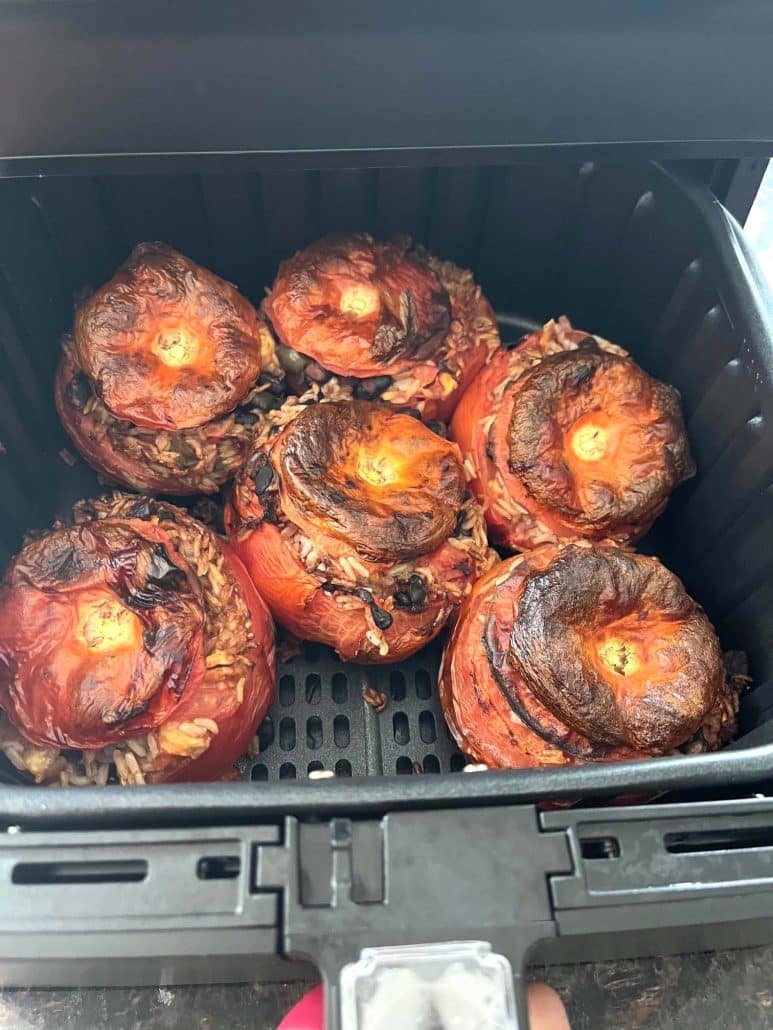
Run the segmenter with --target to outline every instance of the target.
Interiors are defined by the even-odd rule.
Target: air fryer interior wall
[[[498,312],[503,339],[511,339],[552,316],[567,313],[575,325],[619,342],[650,373],[679,387],[699,475],[678,492],[642,547],[661,556],[705,606],[726,647],[748,651],[755,688],[741,704],[742,745],[758,745],[773,740],[773,551],[773,410],[773,365],[769,334],[735,227],[702,188],[685,188],[656,165],[538,165],[198,174],[193,158],[190,174],[0,180],[0,563],[5,564],[27,529],[46,526],[80,497],[103,492],[94,474],[80,459],[72,468],[59,452],[75,450],[59,425],[51,395],[60,333],[71,325],[73,298],[105,281],[139,240],[163,240],[233,282],[258,304],[280,260],[326,232],[367,229],[380,237],[407,231],[438,254],[471,268]],[[263,754],[244,771],[255,780],[303,776],[315,768],[335,769],[339,775],[452,771],[464,764],[444,727],[434,688],[436,649],[392,670],[342,666],[328,651],[308,646],[303,655],[279,673],[277,701],[263,733]],[[375,686],[389,695],[388,709],[379,716],[361,700],[365,686]]]

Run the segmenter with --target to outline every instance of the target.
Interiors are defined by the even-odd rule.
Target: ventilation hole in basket
[[[281,764],[279,771],[279,779],[295,779],[297,775],[295,765],[289,762]]]
[[[396,760],[396,773],[399,775],[413,775],[413,764],[410,758],[402,756]]]
[[[393,701],[403,701],[406,696],[406,692],[405,679],[403,673],[398,670],[393,670],[390,674],[390,693]]]
[[[422,700],[426,700],[430,698],[432,693],[432,681],[429,672],[425,669],[418,669],[415,675],[415,689],[417,697]]]
[[[287,717],[281,720],[279,724],[279,740],[280,748],[285,751],[290,751],[295,748],[296,740],[296,729],[294,719]]]
[[[295,700],[295,681],[293,676],[289,675],[283,675],[280,679],[278,689],[278,694],[280,705],[287,707],[293,704]]]
[[[344,748],[348,746],[350,741],[350,737],[349,722],[347,716],[340,715],[335,718],[333,723],[334,741],[337,747]]]
[[[441,771],[439,759],[434,754],[426,755],[423,761],[423,769],[424,773],[438,773]]]
[[[303,654],[306,660],[310,662],[315,662],[319,661],[320,655],[320,647],[319,643],[312,641],[306,641],[303,645]]]
[[[323,745],[323,728],[321,718],[314,716],[307,720],[306,729],[306,739],[307,747],[311,750],[317,750]]]
[[[452,755],[450,761],[450,768],[452,772],[460,772],[468,762],[464,755],[457,753]]]
[[[347,702],[348,697],[348,684],[345,674],[338,672],[332,676],[332,697],[334,702],[339,704]]]
[[[425,710],[420,713],[419,718],[419,728],[421,740],[425,743],[434,743],[437,737],[435,721],[432,712]]]
[[[266,781],[268,778],[268,771],[266,766],[261,763],[258,763],[253,766],[250,773],[250,777],[252,781]]]
[[[259,727],[258,734],[259,749],[261,753],[266,751],[274,741],[275,737],[275,730],[272,718],[267,715]]]
[[[323,763],[317,760],[314,760],[308,764],[307,769],[307,774],[314,772],[322,771],[324,767]]]
[[[401,745],[407,744],[410,740],[410,733],[409,724],[407,716],[404,712],[398,712],[393,717],[393,733],[395,742]]]
[[[321,679],[318,674],[314,673],[307,676],[305,684],[305,692],[306,702],[311,705],[316,705],[320,703],[322,692]]]
[[[345,759],[340,759],[335,766],[335,772],[337,776],[346,777],[352,777],[352,767],[350,762]]]

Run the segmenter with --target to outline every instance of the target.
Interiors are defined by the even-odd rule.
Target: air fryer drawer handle
[[[573,869],[566,833],[542,831],[533,806],[389,813],[380,820],[335,819],[318,823],[286,819],[283,848],[261,847],[255,873],[260,889],[281,889],[284,954],[311,959],[321,971],[326,985],[326,1030],[362,1030],[373,1023],[354,1021],[354,998],[368,998],[383,1017],[390,983],[402,983],[401,1006],[411,1008],[431,1005],[435,1020],[454,996],[454,977],[465,972],[468,984],[489,985],[479,995],[511,1012],[511,1020],[502,1026],[527,1027],[521,980],[525,956],[536,942],[555,934],[546,874],[568,873]],[[410,1025],[405,1011],[379,1025]],[[497,994],[490,984],[509,982],[506,992]]]
[[[429,961],[432,982],[443,955],[427,945],[447,945],[455,969],[454,948],[483,948],[496,966],[499,955],[510,962],[515,990],[515,1018],[527,1027],[522,976],[525,959],[533,945],[558,937],[610,936],[672,925],[689,928],[732,923],[740,916],[761,921],[773,917],[773,803],[766,798],[741,801],[537,812],[533,805],[389,813],[380,820],[286,821],[283,847],[262,847],[256,869],[258,887],[282,890],[282,932],[285,955],[311,959],[326,981],[326,1030],[368,1030],[354,1019],[356,997],[378,998],[379,976],[399,952],[406,996],[414,1005],[427,1002],[420,962]],[[695,935],[695,945],[707,938]]]

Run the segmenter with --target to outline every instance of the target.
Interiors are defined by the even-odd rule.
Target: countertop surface
[[[773,1026],[773,947],[674,957],[531,969],[530,978],[545,981],[557,989],[567,1005],[573,1030],[689,1030],[752,1030]],[[297,983],[167,988],[52,991],[19,990],[0,992],[0,1030],[253,1030],[272,1030],[310,985]]]

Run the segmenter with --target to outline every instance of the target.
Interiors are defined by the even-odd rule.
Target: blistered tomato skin
[[[581,542],[562,546],[546,545],[504,561],[479,580],[463,607],[444,654],[440,683],[441,699],[447,721],[460,747],[469,755],[495,769],[644,758],[673,751],[693,736],[711,715],[722,698],[726,678],[717,636],[701,608],[687,595],[680,581],[656,560],[611,546]]]
[[[0,592],[0,650],[6,674],[2,677],[0,701],[20,730],[35,744],[73,748],[97,748],[153,729],[169,715],[188,685],[195,690],[203,675],[202,631],[203,625],[199,588],[167,537],[156,528],[105,522],[98,524],[62,528],[31,542],[14,562]]]
[[[77,309],[74,328],[75,348],[83,371],[98,386],[99,394],[114,415],[138,425],[159,429],[183,429],[198,426],[232,409],[255,381],[261,366],[261,349],[256,310],[234,287],[163,244],[140,244],[112,279]]]
[[[259,439],[238,479],[225,513],[228,536],[277,621],[299,637],[329,644],[345,659],[361,662],[395,661],[412,654],[434,637],[453,615],[473,580],[491,563],[479,508],[466,494],[458,448],[411,417],[383,405],[363,401],[290,406],[278,433]]]
[[[474,493],[484,507],[492,542],[510,550],[523,550],[576,537],[631,544],[641,538],[664,508],[673,489],[694,474],[677,391],[650,377],[617,346],[573,329],[563,318],[530,335],[510,350],[500,350],[461,399],[451,424],[451,436],[460,444]]]
[[[379,399],[399,407],[415,408],[425,419],[447,421],[463,389],[472,381],[500,340],[493,311],[469,272],[436,258],[403,236],[383,243],[364,233],[323,238],[283,263],[263,308],[290,361],[287,367],[300,394],[313,382],[329,382],[331,375],[362,399]]]
[[[0,704],[24,740],[42,749],[81,749],[93,767],[110,760],[135,783],[220,778],[246,749],[274,694],[274,633],[272,619],[236,555],[210,531],[176,507],[137,496],[117,495],[101,501],[80,503],[74,525],[58,527],[28,542],[8,569],[0,589]]]
[[[64,337],[55,388],[56,409],[74,442],[91,466],[118,481],[140,489],[174,494],[211,493],[234,472],[243,458],[254,426],[262,417],[266,399],[257,389],[283,381],[272,337],[261,316],[233,286],[162,243],[140,243],[112,278],[77,308],[72,334]]]

